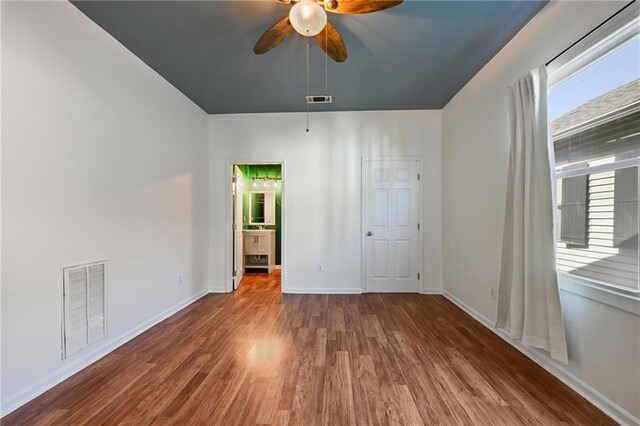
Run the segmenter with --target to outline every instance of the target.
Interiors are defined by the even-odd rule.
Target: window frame
[[[615,52],[640,35],[640,2],[635,1],[625,7],[618,13],[600,27],[562,53],[547,65],[549,91],[560,84],[604,57]]]
[[[600,27],[561,54],[547,65],[548,79],[548,93],[560,84],[596,62],[613,53],[640,37],[640,2],[635,1],[624,8]],[[640,278],[637,291],[614,284],[582,276],[560,271],[556,269],[559,279],[561,289],[575,294],[579,294],[636,313],[640,312]],[[638,168],[639,181],[638,190],[640,200],[640,158],[632,158],[594,166],[564,171],[556,171],[562,164],[554,163],[554,192],[559,179],[581,176],[633,167]],[[580,126],[582,131],[585,127],[592,127],[623,113],[627,113],[629,109],[639,109],[640,105],[633,104],[623,110],[612,112]],[[565,137],[575,132],[577,129],[567,129],[555,138],[549,133],[551,148],[558,136]],[[554,232],[554,249],[556,251],[557,237]],[[556,199],[555,210],[559,206]]]

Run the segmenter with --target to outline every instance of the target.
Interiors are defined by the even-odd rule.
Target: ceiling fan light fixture
[[[289,18],[292,25],[297,32],[304,36],[311,37],[320,33],[326,25],[327,21],[327,16],[323,7],[311,0],[307,0],[305,1],[301,1],[293,6],[290,11]]]

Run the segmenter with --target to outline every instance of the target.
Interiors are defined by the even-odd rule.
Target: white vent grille
[[[332,103],[332,96],[330,95],[315,95],[311,96],[306,96],[306,100],[308,104],[321,103]]]
[[[63,311],[64,315],[63,326],[63,357],[66,358],[106,335],[106,321],[105,262],[94,263],[70,267],[63,269]]]

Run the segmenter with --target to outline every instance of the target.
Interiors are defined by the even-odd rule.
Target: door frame
[[[245,157],[243,158],[226,159],[225,196],[225,247],[225,293],[233,292],[233,220],[234,207],[232,189],[232,177],[234,173],[233,166],[246,164],[251,165],[281,165],[281,201],[282,205],[281,222],[281,293],[286,293],[286,230],[286,192],[285,188],[286,174],[286,162],[285,158],[278,159],[268,158],[270,159],[260,158]]]
[[[418,231],[417,254],[417,271],[420,275],[416,292],[421,294],[424,290],[424,276],[423,266],[424,262],[423,237],[425,225],[424,223],[422,193],[422,183],[424,176],[421,157],[409,156],[405,157],[401,156],[383,157],[365,157],[363,156],[361,160],[361,286],[363,294],[368,292],[366,285],[367,281],[366,268],[367,264],[366,251],[366,234],[367,230],[366,223],[367,181],[366,176],[367,164],[370,163],[386,161],[417,161],[419,178],[417,186],[417,190],[418,210],[417,215],[420,226]]]
[[[236,234],[237,229],[237,225],[236,221],[237,217],[238,200],[236,199],[238,192],[238,183],[236,179],[236,174],[240,173],[244,179],[244,175],[237,165],[232,165],[232,188],[231,192],[232,202],[232,215],[231,213],[232,227],[232,287],[234,291],[238,289],[244,276],[244,264],[240,268],[236,265],[235,265],[237,253],[236,245],[238,238]],[[240,282],[236,280],[238,274],[237,273],[239,268],[241,272]],[[241,240],[244,240],[244,235],[241,235]],[[242,261],[244,262],[244,257],[242,254]],[[244,217],[244,210],[243,213],[243,219]],[[244,191],[242,193],[244,197]]]

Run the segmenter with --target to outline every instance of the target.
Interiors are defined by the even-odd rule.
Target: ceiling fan
[[[274,0],[280,3],[287,4],[293,4],[289,14],[266,31],[257,42],[253,50],[255,54],[263,54],[277,46],[295,31],[304,36],[311,37],[313,36],[327,55],[337,62],[344,62],[347,58],[347,51],[344,41],[336,28],[328,22],[326,12],[342,14],[359,14],[375,12],[393,7],[403,2],[403,0]]]

